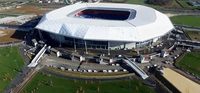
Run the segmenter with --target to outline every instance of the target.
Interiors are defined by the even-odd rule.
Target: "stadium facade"
[[[102,3],[79,3],[60,8],[50,12],[44,15],[36,27],[39,30],[48,33],[51,38],[59,42],[73,45],[75,47],[97,48],[106,49],[129,49],[144,45],[150,45],[155,42],[161,37],[165,35],[175,29],[168,17],[162,13],[152,8],[140,5],[128,4],[124,4]]]

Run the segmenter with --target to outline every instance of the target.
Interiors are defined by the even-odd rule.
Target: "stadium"
[[[69,5],[55,10],[48,13],[44,15],[36,27],[40,32],[48,34],[51,39],[63,44],[64,43],[71,46],[75,48],[81,48],[102,49],[130,49],[139,47],[144,46],[148,46],[157,41],[157,40],[171,31],[175,29],[171,22],[169,18],[164,14],[152,8],[140,5],[128,4],[124,4],[102,3],[76,3],[78,4]]]

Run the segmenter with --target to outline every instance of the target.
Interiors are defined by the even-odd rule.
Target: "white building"
[[[119,49],[129,49],[134,48],[142,44],[147,45],[153,42],[156,42],[160,37],[175,29],[168,17],[162,13],[152,8],[146,6],[130,4],[125,4],[103,3],[78,3],[72,5],[66,6],[55,10],[45,14],[39,23],[35,28],[41,31],[44,31],[50,34],[51,38],[60,42],[74,45],[74,47],[83,46],[87,48],[95,48],[114,49],[118,48]]]

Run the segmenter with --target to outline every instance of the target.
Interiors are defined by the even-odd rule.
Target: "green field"
[[[23,60],[20,55],[19,52],[19,51],[18,47],[3,47],[5,48],[0,48],[0,93],[2,93],[4,89],[11,81],[16,75],[20,70],[20,67],[21,69],[24,63]]]
[[[6,14],[0,14],[0,18],[9,17],[17,17],[18,15]]]
[[[189,0],[177,0],[177,1],[180,5],[182,8],[191,9],[198,9],[198,7],[193,6],[188,3]]]
[[[146,3],[144,1],[146,0],[127,0],[126,3],[133,4],[139,4],[144,5]]]
[[[177,1],[180,5],[181,6],[184,8],[187,8],[192,9],[194,7],[188,4],[188,0],[177,0]]]
[[[177,62],[176,65],[181,68],[191,73],[195,73],[193,74],[200,76],[200,52],[190,52],[192,53],[188,53],[183,57],[184,58],[179,61],[181,62]]]
[[[200,27],[200,16],[193,16],[185,15],[181,15],[179,16],[175,16],[170,18],[174,24],[184,25],[196,27]]]
[[[198,31],[184,31],[189,37],[190,39],[196,41],[200,41],[200,32]]]
[[[0,14],[0,18],[8,17],[8,15]]]
[[[155,93],[154,90],[142,84],[142,82],[138,80],[111,80],[101,81],[83,80],[72,79],[46,74],[45,74],[41,72],[37,74],[36,75],[31,82],[23,89],[21,93]]]
[[[7,17],[4,15],[0,15],[0,19],[1,18]]]
[[[139,4],[144,5],[146,3],[144,1],[146,0],[111,0],[111,2],[117,2],[124,3],[135,4]]]
[[[183,8],[174,0],[173,0],[171,4],[167,5],[159,6],[161,5],[148,4],[144,2],[147,0],[128,0],[124,3],[134,4],[138,4],[148,6],[156,9],[160,9],[171,8]]]

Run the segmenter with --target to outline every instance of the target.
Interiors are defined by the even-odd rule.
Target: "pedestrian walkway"
[[[125,62],[137,73],[144,79],[148,78],[148,75],[138,66],[132,61],[127,58],[123,59],[121,59]]]
[[[43,55],[47,49],[47,45],[45,45],[38,53],[31,62],[28,66],[29,67],[36,67],[37,66],[40,59]]]

